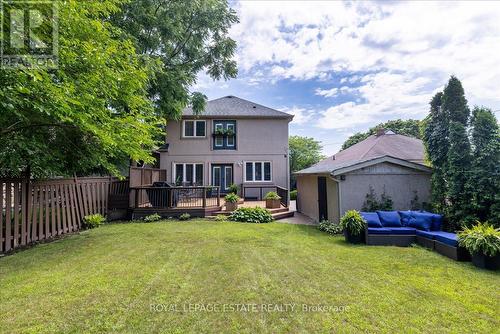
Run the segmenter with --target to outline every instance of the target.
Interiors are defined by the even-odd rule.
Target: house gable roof
[[[229,117],[260,118],[273,118],[292,119],[293,115],[288,114],[262,105],[234,96],[227,96],[208,101],[204,111],[200,117],[207,117],[211,118],[222,117],[220,118]],[[183,110],[183,117],[188,118],[195,116],[191,107],[188,107]]]
[[[382,162],[382,160],[412,168],[423,166],[426,170],[430,170],[424,163],[424,146],[422,141],[418,139],[406,136],[394,134],[393,132],[386,132],[385,134],[379,135],[373,135],[362,141],[328,158],[323,160],[312,166],[303,170],[296,172],[296,174],[308,174],[329,173],[340,174],[339,171],[347,172],[347,167],[350,171],[356,169],[363,168],[366,163],[373,161]],[[357,167],[353,169],[349,167]]]

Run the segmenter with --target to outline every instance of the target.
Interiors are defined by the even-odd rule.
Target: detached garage
[[[428,203],[430,198],[430,186],[431,168],[424,164],[424,147],[421,140],[396,134],[391,131],[380,131],[380,132],[306,169],[297,172],[297,189],[298,193],[297,202],[298,211],[318,221],[325,219],[337,222],[345,212],[352,209],[361,210],[367,195],[372,187],[378,196],[384,192],[392,198],[395,210],[408,210],[417,196],[420,203]]]

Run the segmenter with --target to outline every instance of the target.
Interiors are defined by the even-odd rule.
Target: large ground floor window
[[[174,179],[176,185],[196,185],[200,186],[203,185],[203,163],[174,163]]]
[[[267,182],[272,181],[272,166],[271,162],[258,161],[256,162],[245,162],[245,182],[260,182],[264,181]]]

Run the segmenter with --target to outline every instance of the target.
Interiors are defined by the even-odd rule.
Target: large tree
[[[477,107],[473,109],[471,124],[471,142],[473,151],[473,155],[471,173],[468,179],[469,187],[472,192],[472,201],[477,218],[482,221],[488,221],[500,227],[500,133],[497,119],[490,109]]]
[[[233,58],[236,48],[236,42],[229,37],[228,33],[231,26],[238,21],[238,17],[225,0],[202,0],[182,1],[160,0],[135,0],[127,4],[122,11],[115,16],[113,21],[125,31],[134,40],[138,51],[147,58],[156,61],[159,65],[154,74],[154,80],[150,81],[149,94],[154,102],[157,114],[166,119],[177,119],[186,105],[191,103],[195,112],[202,112],[207,98],[202,94],[189,92],[192,85],[196,83],[197,75],[203,70],[212,78],[217,80],[222,78],[227,79],[236,77],[237,73],[236,63]]]
[[[365,132],[360,132],[353,135],[348,138],[344,143],[342,147],[342,150],[346,149],[351,146],[359,142],[364,140],[370,136],[376,134],[378,130],[382,128],[387,130],[391,130],[398,134],[409,136],[416,138],[421,138],[421,133],[420,128],[421,124],[419,120],[412,120],[414,119],[404,120],[399,119],[395,120],[391,120],[377,125],[371,128]]]
[[[423,138],[426,147],[427,157],[433,168],[433,172],[431,180],[432,199],[437,211],[442,212],[446,209],[446,183],[445,178],[446,174],[448,157],[449,141],[449,120],[447,114],[442,107],[442,101],[443,93],[439,91],[432,99],[430,103],[430,112],[428,117],[423,121],[424,125]]]
[[[150,71],[148,62],[140,59],[132,42],[123,38],[123,33],[109,22],[110,16],[119,12],[123,0],[82,1],[70,0],[59,3],[59,66],[55,69],[39,68],[0,69],[0,175],[18,176],[29,171],[34,177],[46,177],[56,175],[68,175],[107,171],[116,174],[120,173],[116,163],[130,159],[151,161],[150,152],[155,143],[153,137],[158,128],[156,118],[146,90]]]
[[[456,77],[452,76],[448,82],[443,92],[442,103],[442,107],[449,119],[449,148],[447,156],[446,176],[447,188],[447,199],[449,203],[448,214],[451,220],[458,225],[469,224],[475,220],[475,218],[472,213],[470,200],[471,194],[470,189],[467,185],[467,180],[471,173],[471,150],[467,130],[470,115],[470,111],[465,96],[464,90],[461,83]]]
[[[290,136],[289,140],[290,160],[290,170],[292,174],[290,179],[291,181],[291,188],[294,189],[296,184],[296,179],[293,173],[306,168],[318,162],[325,157],[321,154],[322,148],[320,142],[308,137],[294,136]]]

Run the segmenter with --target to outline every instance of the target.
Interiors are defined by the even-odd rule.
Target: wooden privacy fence
[[[147,185],[151,185],[155,182],[162,181],[166,181],[167,175],[165,170],[155,168],[137,167],[130,167],[129,172],[130,183],[130,187],[138,187]]]
[[[0,253],[7,252],[18,247],[64,234],[79,230],[84,216],[99,213],[105,216],[108,210],[108,200],[110,192],[119,192],[128,191],[128,187],[121,181],[107,177],[90,178],[57,179],[42,181],[30,181],[18,179],[0,179]]]

